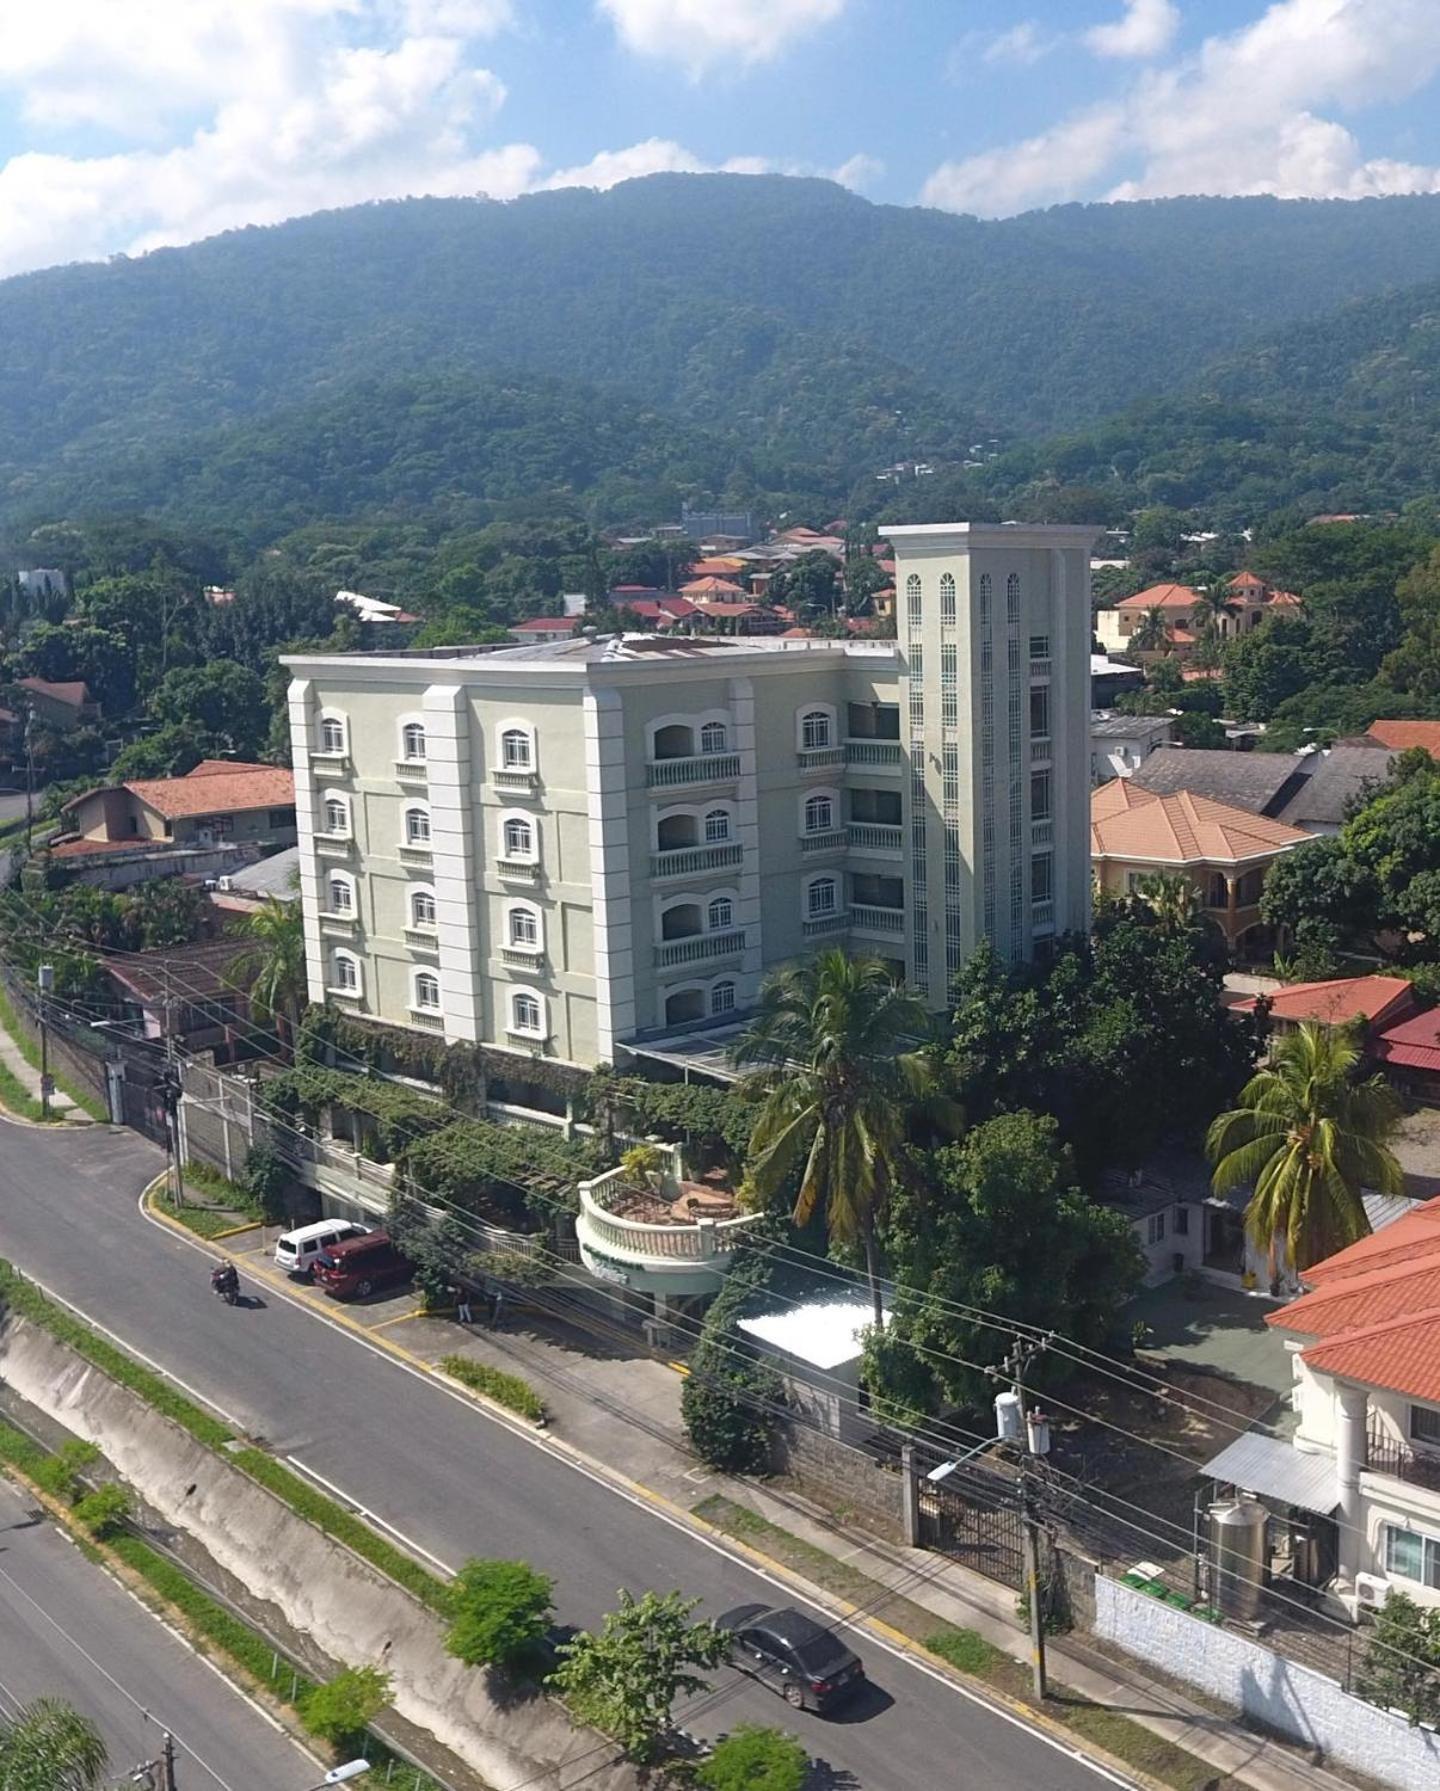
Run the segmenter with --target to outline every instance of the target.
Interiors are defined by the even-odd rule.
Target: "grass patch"
[[[41,1102],[31,1095],[9,1066],[0,1059],[0,1105],[13,1115],[36,1122],[44,1121],[46,1117]],[[52,1112],[50,1122],[58,1122],[60,1116]]]
[[[207,1241],[241,1226],[264,1224],[265,1216],[260,1202],[245,1190],[208,1165],[192,1161],[186,1164],[184,1173],[186,1203],[176,1208],[162,1191],[151,1197],[166,1215]],[[210,1204],[195,1204],[190,1197],[197,1192],[205,1197]]]
[[[8,991],[0,982],[0,1028],[7,1032],[26,1061],[38,1071],[40,1064],[40,1052],[38,1043],[31,1030],[28,1018],[22,1019],[11,1000]],[[52,1065],[51,1073],[56,1088],[66,1095],[73,1104],[99,1123],[109,1123],[110,1114],[92,1094],[72,1084],[69,1079],[55,1072]]]
[[[457,1354],[450,1354],[441,1359],[440,1366],[447,1375],[533,1422],[540,1423],[546,1418],[547,1410],[543,1398],[521,1377]]]
[[[696,1503],[692,1512],[732,1537],[745,1541],[851,1603],[864,1606],[959,1671],[1015,1699],[1033,1704],[1029,1669],[975,1631],[951,1624],[938,1624],[934,1613],[890,1591],[875,1579],[722,1495],[712,1495]],[[1208,1763],[1156,1735],[1133,1720],[1062,1690],[1044,1705],[1047,1715],[1127,1764],[1180,1791],[1228,1791],[1239,1783],[1215,1771]]]

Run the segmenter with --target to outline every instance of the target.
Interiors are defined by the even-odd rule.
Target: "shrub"
[[[540,1423],[546,1418],[547,1409],[542,1398],[520,1377],[453,1353],[443,1358],[439,1366],[444,1372],[468,1387],[483,1394],[533,1422]]]
[[[131,1511],[132,1497],[127,1487],[114,1483],[106,1483],[82,1497],[75,1506],[75,1517],[99,1539],[108,1539],[121,1530]]]
[[[291,1173],[280,1155],[270,1145],[254,1144],[248,1151],[242,1172],[242,1184],[246,1191],[257,1203],[267,1220],[282,1221],[287,1215],[287,1195],[291,1180]]]
[[[311,1688],[300,1698],[299,1711],[307,1729],[320,1738],[336,1745],[356,1742],[362,1738],[369,1724],[390,1699],[390,1676],[375,1667],[346,1668],[330,1680]]]
[[[100,1459],[100,1451],[89,1443],[78,1440],[69,1440],[53,1454],[38,1462],[32,1472],[32,1476],[38,1485],[55,1498],[69,1502],[74,1500],[78,1491],[78,1477],[87,1468]]]
[[[741,1259],[707,1314],[682,1387],[682,1416],[692,1446],[706,1464],[731,1473],[762,1474],[769,1470],[772,1410],[782,1402],[783,1388],[778,1374],[758,1357],[748,1339],[739,1331],[737,1320],[761,1301],[767,1267],[759,1254]]]
[[[547,1635],[553,1613],[553,1580],[523,1562],[474,1558],[464,1564],[449,1589],[451,1620],[446,1643],[449,1652],[469,1666],[491,1666],[510,1671],[521,1669],[536,1656],[537,1647]]]
[[[697,1782],[706,1791],[803,1791],[809,1776],[809,1760],[804,1746],[792,1736],[773,1728],[744,1724],[720,1741],[695,1774]]]

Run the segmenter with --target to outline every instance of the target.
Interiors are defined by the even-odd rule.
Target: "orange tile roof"
[[[1249,570],[1242,570],[1234,575],[1228,582],[1228,588],[1234,589],[1249,585],[1258,585],[1264,588],[1267,582]]]
[[[748,563],[738,557],[725,555],[707,557],[695,561],[691,568],[692,579],[710,575],[723,577],[744,571]]]
[[[1428,1402],[1440,1402],[1440,1305],[1426,1312],[1412,1312],[1315,1344],[1301,1352],[1302,1360],[1312,1369]]]
[[[1265,1316],[1267,1325],[1325,1340],[1411,1314],[1440,1309],[1440,1242],[1434,1251],[1415,1260],[1413,1253],[1403,1261],[1392,1261],[1368,1271],[1327,1280]]]
[[[1404,1067],[1440,1073],[1440,1009],[1430,1009],[1388,1027],[1370,1042],[1370,1050],[1377,1059]]]
[[[1235,864],[1271,855],[1310,839],[1308,834],[1278,822],[1187,791],[1163,795],[1136,787],[1132,780],[1117,778],[1092,792],[1092,856],[1167,865]]]
[[[1115,606],[1118,610],[1135,611],[1144,611],[1154,607],[1192,611],[1200,601],[1200,595],[1193,587],[1173,582],[1163,582],[1151,586],[1119,601]]]
[[[89,703],[90,697],[86,684],[82,681],[51,681],[33,677],[19,679],[19,687],[72,707],[82,707]]]
[[[1394,750],[1403,750],[1414,747],[1421,747],[1440,760],[1440,721],[1419,721],[1378,719],[1372,723],[1368,731],[1369,737]]]
[[[714,576],[706,576],[691,581],[681,586],[681,594],[693,600],[708,597],[745,597],[747,594],[742,586],[726,579]]]
[[[1417,1206],[1378,1233],[1371,1234],[1307,1269],[1303,1277],[1306,1283],[1316,1285],[1348,1276],[1358,1275],[1396,1263],[1416,1263],[1422,1256],[1440,1250],[1440,1196]]]
[[[295,801],[293,772],[274,766],[225,764],[210,760],[187,776],[176,779],[130,780],[123,787],[166,819],[173,819],[213,813],[240,812],[272,807],[291,807]]]
[[[1313,1021],[1328,1025],[1342,1025],[1360,1016],[1371,1023],[1397,1019],[1415,1000],[1414,985],[1405,978],[1371,975],[1348,979],[1335,979],[1293,984],[1275,991],[1269,997],[1272,1018],[1296,1022]],[[1253,1011],[1258,998],[1250,996],[1234,1004],[1238,1011]]]

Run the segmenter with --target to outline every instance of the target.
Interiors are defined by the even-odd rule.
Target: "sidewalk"
[[[547,1401],[550,1434],[605,1472],[696,1524],[709,1525],[697,1508],[718,1494],[875,1584],[851,1601],[822,1588],[821,1603],[863,1604],[865,1617],[892,1642],[918,1653],[912,1638],[885,1621],[902,1606],[920,1606],[939,1620],[972,1630],[1013,1659],[1028,1662],[1028,1639],[1018,1626],[1013,1592],[938,1555],[893,1544],[837,1521],[789,1490],[735,1479],[699,1464],[686,1445],[679,1413],[680,1370],[655,1359],[621,1333],[599,1336],[547,1320],[545,1335],[521,1312],[497,1332],[421,1312],[409,1294],[343,1310],[347,1325],[414,1365],[436,1366],[445,1355],[458,1354],[524,1376]],[[1049,1642],[1050,1676],[1061,1700],[1067,1690],[1115,1711],[1201,1759],[1226,1778],[1262,1791],[1353,1791],[1353,1783],[1309,1762],[1300,1751],[1254,1734],[1189,1693],[1154,1678],[1142,1664],[1116,1660],[1078,1635]],[[219,1247],[233,1254],[243,1272],[335,1316],[333,1303],[280,1275],[267,1260],[275,1227],[235,1236]],[[764,1557],[787,1579],[804,1578],[804,1572],[766,1555],[764,1535],[756,1542],[741,1538],[740,1548]]]
[[[0,1059],[30,1096],[38,1103],[41,1098],[41,1073],[31,1065],[9,1033],[0,1026]],[[75,1102],[56,1087],[50,1097],[51,1110],[67,1122],[88,1125],[94,1123],[91,1116],[78,1107]]]

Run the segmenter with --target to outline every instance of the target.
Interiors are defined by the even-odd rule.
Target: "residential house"
[[[1391,759],[1378,742],[1368,745],[1344,741],[1327,750],[1291,754],[1166,747],[1150,755],[1135,775],[1138,786],[1163,795],[1185,790],[1280,821],[1313,836],[1336,834],[1354,805],[1386,778]]]
[[[21,568],[15,575],[20,592],[27,597],[67,596],[69,589],[68,576],[61,568]]]
[[[52,681],[30,677],[18,681],[18,688],[26,692],[31,713],[37,725],[58,732],[68,732],[95,720],[99,711],[84,681]]]
[[[144,844],[210,845],[223,842],[289,844],[296,840],[295,786],[292,772],[272,765],[207,759],[181,778],[136,780],[93,789],[63,805],[68,832],[87,842],[104,842],[112,846]]]
[[[738,1327],[776,1371],[784,1387],[784,1404],[798,1423],[840,1443],[857,1444],[874,1433],[875,1427],[860,1381],[865,1333],[874,1327],[876,1317],[869,1301],[815,1300],[738,1321]],[[889,1323],[889,1309],[883,1310],[882,1324]]]
[[[728,635],[758,636],[780,634],[785,628],[788,620],[777,610],[749,600],[730,600],[706,597],[696,600],[688,624],[695,632]]]
[[[1430,1008],[1390,1023],[1370,1040],[1369,1049],[1373,1058],[1382,1065],[1388,1077],[1412,1099],[1430,1105],[1440,1105],[1440,1008]]]
[[[1168,744],[1173,734],[1173,718],[1169,716],[1147,717],[1112,714],[1092,714],[1090,772],[1092,784],[1134,774],[1156,750]]]
[[[254,979],[254,947],[243,935],[233,934],[222,938],[104,961],[103,968],[121,1005],[122,1017],[132,1022],[142,1037],[155,1040],[174,1038],[190,1050],[216,1051],[219,1062],[252,1053],[248,987]]]
[[[1135,777],[1116,779],[1094,790],[1091,801],[1092,860],[1098,887],[1111,896],[1133,893],[1145,876],[1159,872],[1185,874],[1198,891],[1205,915],[1219,928],[1231,953],[1242,959],[1268,955],[1271,936],[1260,915],[1259,900],[1265,874],[1279,856],[1309,838],[1297,829],[1188,791],[1163,796],[1142,788]]]
[[[1301,599],[1296,594],[1275,588],[1252,572],[1244,569],[1228,581],[1227,589],[1230,599],[1230,611],[1218,619],[1218,627],[1222,638],[1233,639],[1256,628],[1269,616],[1273,615],[1280,619],[1294,619],[1302,609]]]
[[[511,638],[524,644],[537,644],[571,639],[580,629],[584,618],[577,615],[528,620],[511,626],[508,631]]]
[[[1272,1036],[1282,1037],[1307,1023],[1329,1028],[1360,1024],[1367,1049],[1391,1027],[1410,1017],[1418,1006],[1414,985],[1405,978],[1381,975],[1364,976],[1287,984],[1259,996],[1247,996],[1230,1004],[1234,1012],[1254,1013],[1262,1000],[1266,1004]]]
[[[635,622],[642,631],[664,632],[683,626],[696,612],[696,605],[686,598],[676,595],[620,597],[612,592],[612,597],[618,610]]]
[[[697,605],[714,601],[748,601],[750,595],[743,586],[727,577],[708,574],[694,578],[680,587],[680,595]]]
[[[1370,725],[1367,737],[1396,753],[1415,748],[1422,748],[1440,763],[1440,721],[1421,721],[1378,719]]]
[[[1143,689],[1145,681],[1144,672],[1140,667],[1122,660],[1111,660],[1106,654],[1091,654],[1091,706],[1094,711],[1112,712],[1118,697]]]
[[[1168,650],[1183,660],[1194,650],[1201,627],[1212,615],[1197,589],[1177,582],[1160,582],[1117,602],[1114,607],[1096,612],[1096,634],[1108,652],[1133,651],[1132,640],[1151,610],[1159,610],[1171,630],[1166,648],[1147,650],[1150,654]],[[1215,618],[1216,631],[1223,641],[1253,630],[1270,614],[1289,620],[1301,614],[1301,600],[1292,593],[1277,590],[1251,572],[1241,572],[1227,582],[1228,610]]]

